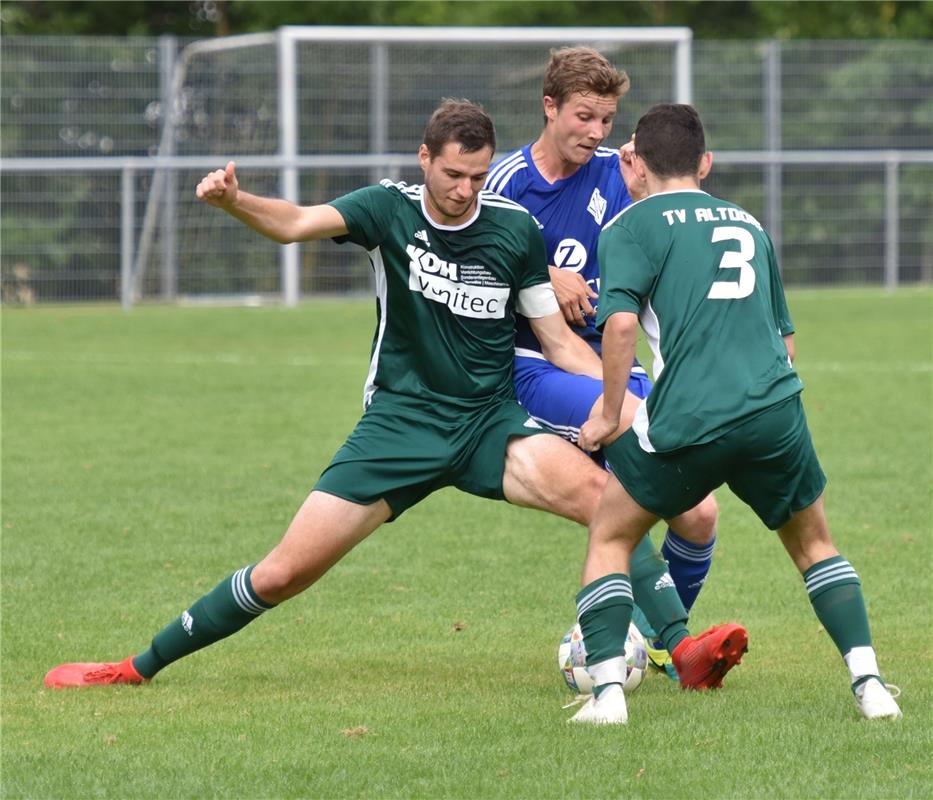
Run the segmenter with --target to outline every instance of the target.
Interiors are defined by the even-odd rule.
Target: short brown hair
[[[603,55],[593,48],[580,46],[562,48],[551,51],[551,56],[546,68],[543,86],[543,96],[553,97],[559,109],[574,93],[589,93],[599,95],[621,97],[630,89],[630,80],[625,72],[617,70]]]
[[[704,130],[699,115],[692,106],[684,104],[660,104],[654,106],[638,121],[635,132],[635,152],[658,178],[665,179],[697,175],[701,158],[706,151]]]
[[[495,129],[491,118],[479,105],[463,99],[444,98],[441,104],[433,113],[425,129],[423,141],[432,160],[439,155],[444,146],[451,141],[460,144],[460,152],[472,153],[489,146],[495,152],[496,142]]]

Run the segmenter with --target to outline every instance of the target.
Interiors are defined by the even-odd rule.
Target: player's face
[[[609,136],[617,110],[617,98],[610,95],[598,95],[587,93],[575,93],[558,109],[554,100],[545,96],[545,112],[549,120],[548,129],[552,141],[562,161],[582,166],[592,158],[597,148]]]
[[[459,143],[447,142],[437,156],[431,159],[426,146],[421,144],[419,158],[425,177],[425,205],[429,214],[434,221],[444,225],[456,225],[466,221],[475,209],[477,195],[483,186],[489,170],[493,154],[492,148],[488,147],[471,153],[462,152]]]

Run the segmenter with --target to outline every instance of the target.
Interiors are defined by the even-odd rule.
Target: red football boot
[[[748,651],[748,634],[743,626],[733,623],[727,623],[712,627],[695,638],[688,637],[679,643],[671,654],[673,662],[679,676],[682,688],[698,690],[722,687],[722,679],[728,671],[741,662],[742,655]]]
[[[126,684],[134,685],[143,683],[148,680],[140,675],[132,665],[132,656],[123,661],[116,663],[71,663],[63,664],[49,671],[46,675],[44,681],[45,685],[50,688],[82,687],[99,685]]]

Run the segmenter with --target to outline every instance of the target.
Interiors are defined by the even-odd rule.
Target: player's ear
[[[545,116],[548,121],[554,121],[558,112],[558,105],[556,100],[549,96],[544,96],[543,101],[543,107]]]
[[[701,181],[706,178],[712,169],[713,155],[711,151],[705,151],[701,157],[700,160],[697,177]]]
[[[640,157],[634,158],[632,163],[636,177],[643,182],[647,180],[647,167],[645,161]]]
[[[421,168],[426,171],[431,160],[428,148],[426,144],[422,143],[419,148],[418,155]]]

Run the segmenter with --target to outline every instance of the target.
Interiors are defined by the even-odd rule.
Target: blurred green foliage
[[[866,0],[862,2],[815,2],[811,0],[681,0],[675,3],[668,0],[546,0],[459,0],[355,0],[192,0],[188,3],[169,0],[122,0],[117,14],[111,0],[5,0],[0,17],[5,35],[154,35],[169,33],[185,36],[225,35],[273,29],[287,25],[599,26],[689,26],[697,38],[828,38],[841,39],[886,38],[920,39],[933,37],[933,3],[928,0]]]

